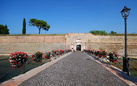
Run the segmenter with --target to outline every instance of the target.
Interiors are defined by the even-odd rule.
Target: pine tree
[[[40,34],[40,30],[43,29],[48,31],[50,27],[50,25],[48,25],[46,21],[42,20],[34,19],[30,19],[29,24],[30,26],[34,26],[38,27],[39,31],[39,35]]]
[[[26,22],[24,17],[23,21],[23,25],[22,34],[26,34]]]

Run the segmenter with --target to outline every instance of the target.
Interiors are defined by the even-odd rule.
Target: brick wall
[[[0,36],[0,42],[14,43],[54,43],[65,42],[65,40],[64,36]]]
[[[64,36],[0,36],[0,54],[8,54],[17,51],[23,51],[27,53],[33,53],[37,51],[44,51],[42,52],[49,51],[59,49],[65,49],[65,37],[66,39],[66,48],[70,48],[75,47],[72,49],[76,49],[76,45],[79,39],[80,43],[81,41],[82,47],[82,48],[100,50],[107,50],[108,52],[113,51],[117,51],[120,55],[124,55],[125,41],[125,40],[124,36],[101,36],[93,35],[89,33],[69,33]],[[127,45],[128,51],[128,55],[137,55],[137,36],[128,36]]]
[[[54,50],[61,49],[65,49],[65,37],[63,36],[0,36],[0,54],[9,54],[16,51],[20,51],[28,53],[33,53],[37,51],[41,51],[44,52]]]

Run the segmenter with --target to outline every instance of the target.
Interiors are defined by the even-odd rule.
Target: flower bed
[[[105,57],[109,56],[109,61],[112,62],[117,62],[118,60],[119,54],[115,51],[111,52],[108,54],[109,53],[105,50],[101,50],[99,51],[97,50],[93,50],[89,49],[87,50],[83,50],[86,52],[94,55],[99,58],[107,58]]]
[[[11,53],[9,56],[9,60],[12,65],[13,68],[19,68],[23,66],[23,65],[27,63],[28,57],[27,53],[21,52],[14,52],[16,53]]]
[[[115,51],[111,52],[109,54],[109,61],[112,62],[117,62],[118,60],[118,58],[119,54]]]
[[[50,52],[46,52],[45,55],[45,59],[50,59],[51,57],[51,53]]]
[[[32,60],[36,62],[42,62],[42,56],[45,55],[41,52],[40,51],[36,52],[36,53],[31,55]]]
[[[102,55],[103,57],[107,57],[108,53],[107,54],[106,50],[102,50]]]
[[[51,52],[47,52],[43,53],[39,51],[31,55],[32,62],[33,61],[38,63],[43,61],[41,60],[44,58],[46,59],[44,60],[49,59],[48,61],[50,61],[51,57],[55,57],[58,56],[58,57],[63,54],[64,54],[65,51],[67,53],[71,51],[70,49],[65,49],[67,50],[52,50]],[[12,65],[12,67],[17,68],[19,68],[23,66],[23,65],[27,63],[28,57],[27,53],[21,52],[14,52],[16,53],[11,53],[9,56],[9,60]]]

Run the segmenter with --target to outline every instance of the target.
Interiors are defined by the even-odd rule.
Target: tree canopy
[[[88,32],[96,35],[106,35],[109,34],[105,31],[101,31],[97,30],[95,31],[93,30]]]
[[[113,31],[112,31],[109,33],[108,33],[105,31],[95,30],[90,31],[88,32],[91,33],[95,35],[116,35],[118,33]]]
[[[5,25],[5,26],[0,24],[0,34],[9,34],[9,28],[8,30],[7,25]]]
[[[26,34],[26,21],[24,17],[23,21],[23,25],[22,34]]]
[[[48,31],[50,27],[50,25],[48,25],[46,21],[42,20],[34,19],[30,19],[29,24],[30,26],[34,26],[38,27],[39,31],[39,35],[40,34],[40,30],[43,29]]]
[[[117,32],[111,31],[110,35],[111,34],[117,34]]]

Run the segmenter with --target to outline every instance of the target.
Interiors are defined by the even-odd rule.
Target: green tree
[[[30,19],[29,24],[30,26],[34,26],[38,27],[39,31],[39,35],[41,30],[42,29],[47,30],[48,31],[50,27],[50,25],[48,25],[46,21],[42,20],[32,19]]]
[[[109,34],[105,31],[101,31],[97,30],[95,31],[93,30],[88,32],[96,35],[106,35]]]
[[[46,25],[48,26],[43,29],[46,30],[48,31],[50,27],[50,25]]]
[[[114,31],[111,31],[111,34],[114,34]]]
[[[5,26],[0,24],[0,34],[4,34],[3,33]]]
[[[5,34],[9,34],[9,30],[6,24],[5,27],[3,34],[4,33]]]
[[[26,34],[26,21],[24,17],[23,21],[23,25],[22,34]]]
[[[111,34],[117,34],[117,32],[111,31],[110,35]]]
[[[3,34],[6,34],[7,32],[7,25],[5,25],[5,27],[3,31]]]
[[[7,25],[5,25],[5,26],[0,24],[0,34],[9,34],[9,28],[8,30]]]

